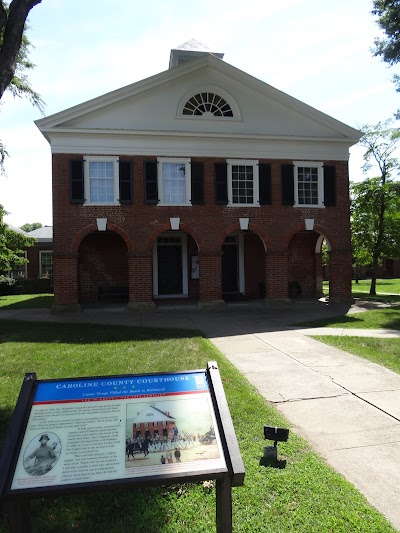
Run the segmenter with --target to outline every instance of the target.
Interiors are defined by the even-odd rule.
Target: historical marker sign
[[[76,378],[37,381],[35,374],[26,375],[7,438],[2,459],[0,483],[0,494],[2,499],[15,502],[22,497],[98,489],[102,487],[141,486],[210,479],[217,479],[217,529],[229,531],[231,516],[230,487],[243,484],[244,470],[216,363],[209,363],[208,369],[166,373]]]
[[[226,470],[226,465],[205,374],[204,371],[157,375],[125,376],[39,382],[35,395],[11,486],[11,491],[18,491],[35,487],[49,487],[63,485],[159,475],[169,473],[182,474],[208,470]]]

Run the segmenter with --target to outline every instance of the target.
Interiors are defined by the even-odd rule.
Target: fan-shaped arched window
[[[233,117],[233,112],[230,106],[225,99],[214,93],[208,92],[201,92],[191,97],[186,103],[183,108],[182,113],[184,115],[208,116]]]

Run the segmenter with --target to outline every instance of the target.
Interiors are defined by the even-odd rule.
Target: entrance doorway
[[[230,294],[239,294],[239,248],[236,236],[228,236],[225,240],[222,246],[222,289],[223,295]]]
[[[165,233],[158,237],[154,247],[153,256],[153,294],[155,298],[184,298],[188,296],[187,252],[187,235],[182,233],[178,234]]]
[[[171,295],[182,294],[183,290],[182,263],[182,247],[180,243],[178,244],[157,244],[158,274],[158,295]]]

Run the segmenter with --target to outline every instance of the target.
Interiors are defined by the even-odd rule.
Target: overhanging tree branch
[[[17,65],[18,56],[22,41],[23,32],[28,14],[33,7],[41,2],[41,0],[12,0],[9,6],[8,14],[2,1],[0,3],[0,30],[2,33],[2,45],[0,51],[0,100],[5,91],[12,81]]]

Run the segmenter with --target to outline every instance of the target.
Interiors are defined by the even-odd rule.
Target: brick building
[[[50,282],[47,284],[43,284],[43,287],[47,287],[48,291],[51,290],[52,276],[52,250],[53,246],[52,227],[46,226],[37,229],[30,232],[26,232],[9,224],[8,227],[14,231],[35,239],[33,246],[26,248],[24,255],[28,263],[22,264],[14,265],[8,274],[17,280],[17,287],[28,288],[27,280],[33,282],[40,280],[46,279]],[[32,283],[33,292],[37,292],[40,287],[37,283]]]
[[[133,418],[132,427],[132,433],[126,436],[134,439],[140,437],[144,439],[168,438],[169,436],[174,435],[174,431],[176,427],[176,419],[168,412],[164,412],[154,406],[156,405],[149,405],[142,410]]]
[[[81,305],[111,297],[127,296],[128,308],[150,307],[165,299],[195,300],[200,305],[214,305],[225,300],[245,298],[285,299],[296,296],[315,297],[320,295],[322,284],[321,247],[325,238],[330,251],[330,301],[348,300],[351,296],[351,262],[348,181],[348,149],[360,139],[359,132],[224,62],[223,54],[213,53],[195,40],[171,51],[169,70],[37,121],[37,125],[51,145],[53,169],[53,265],[55,310],[79,310]]]

